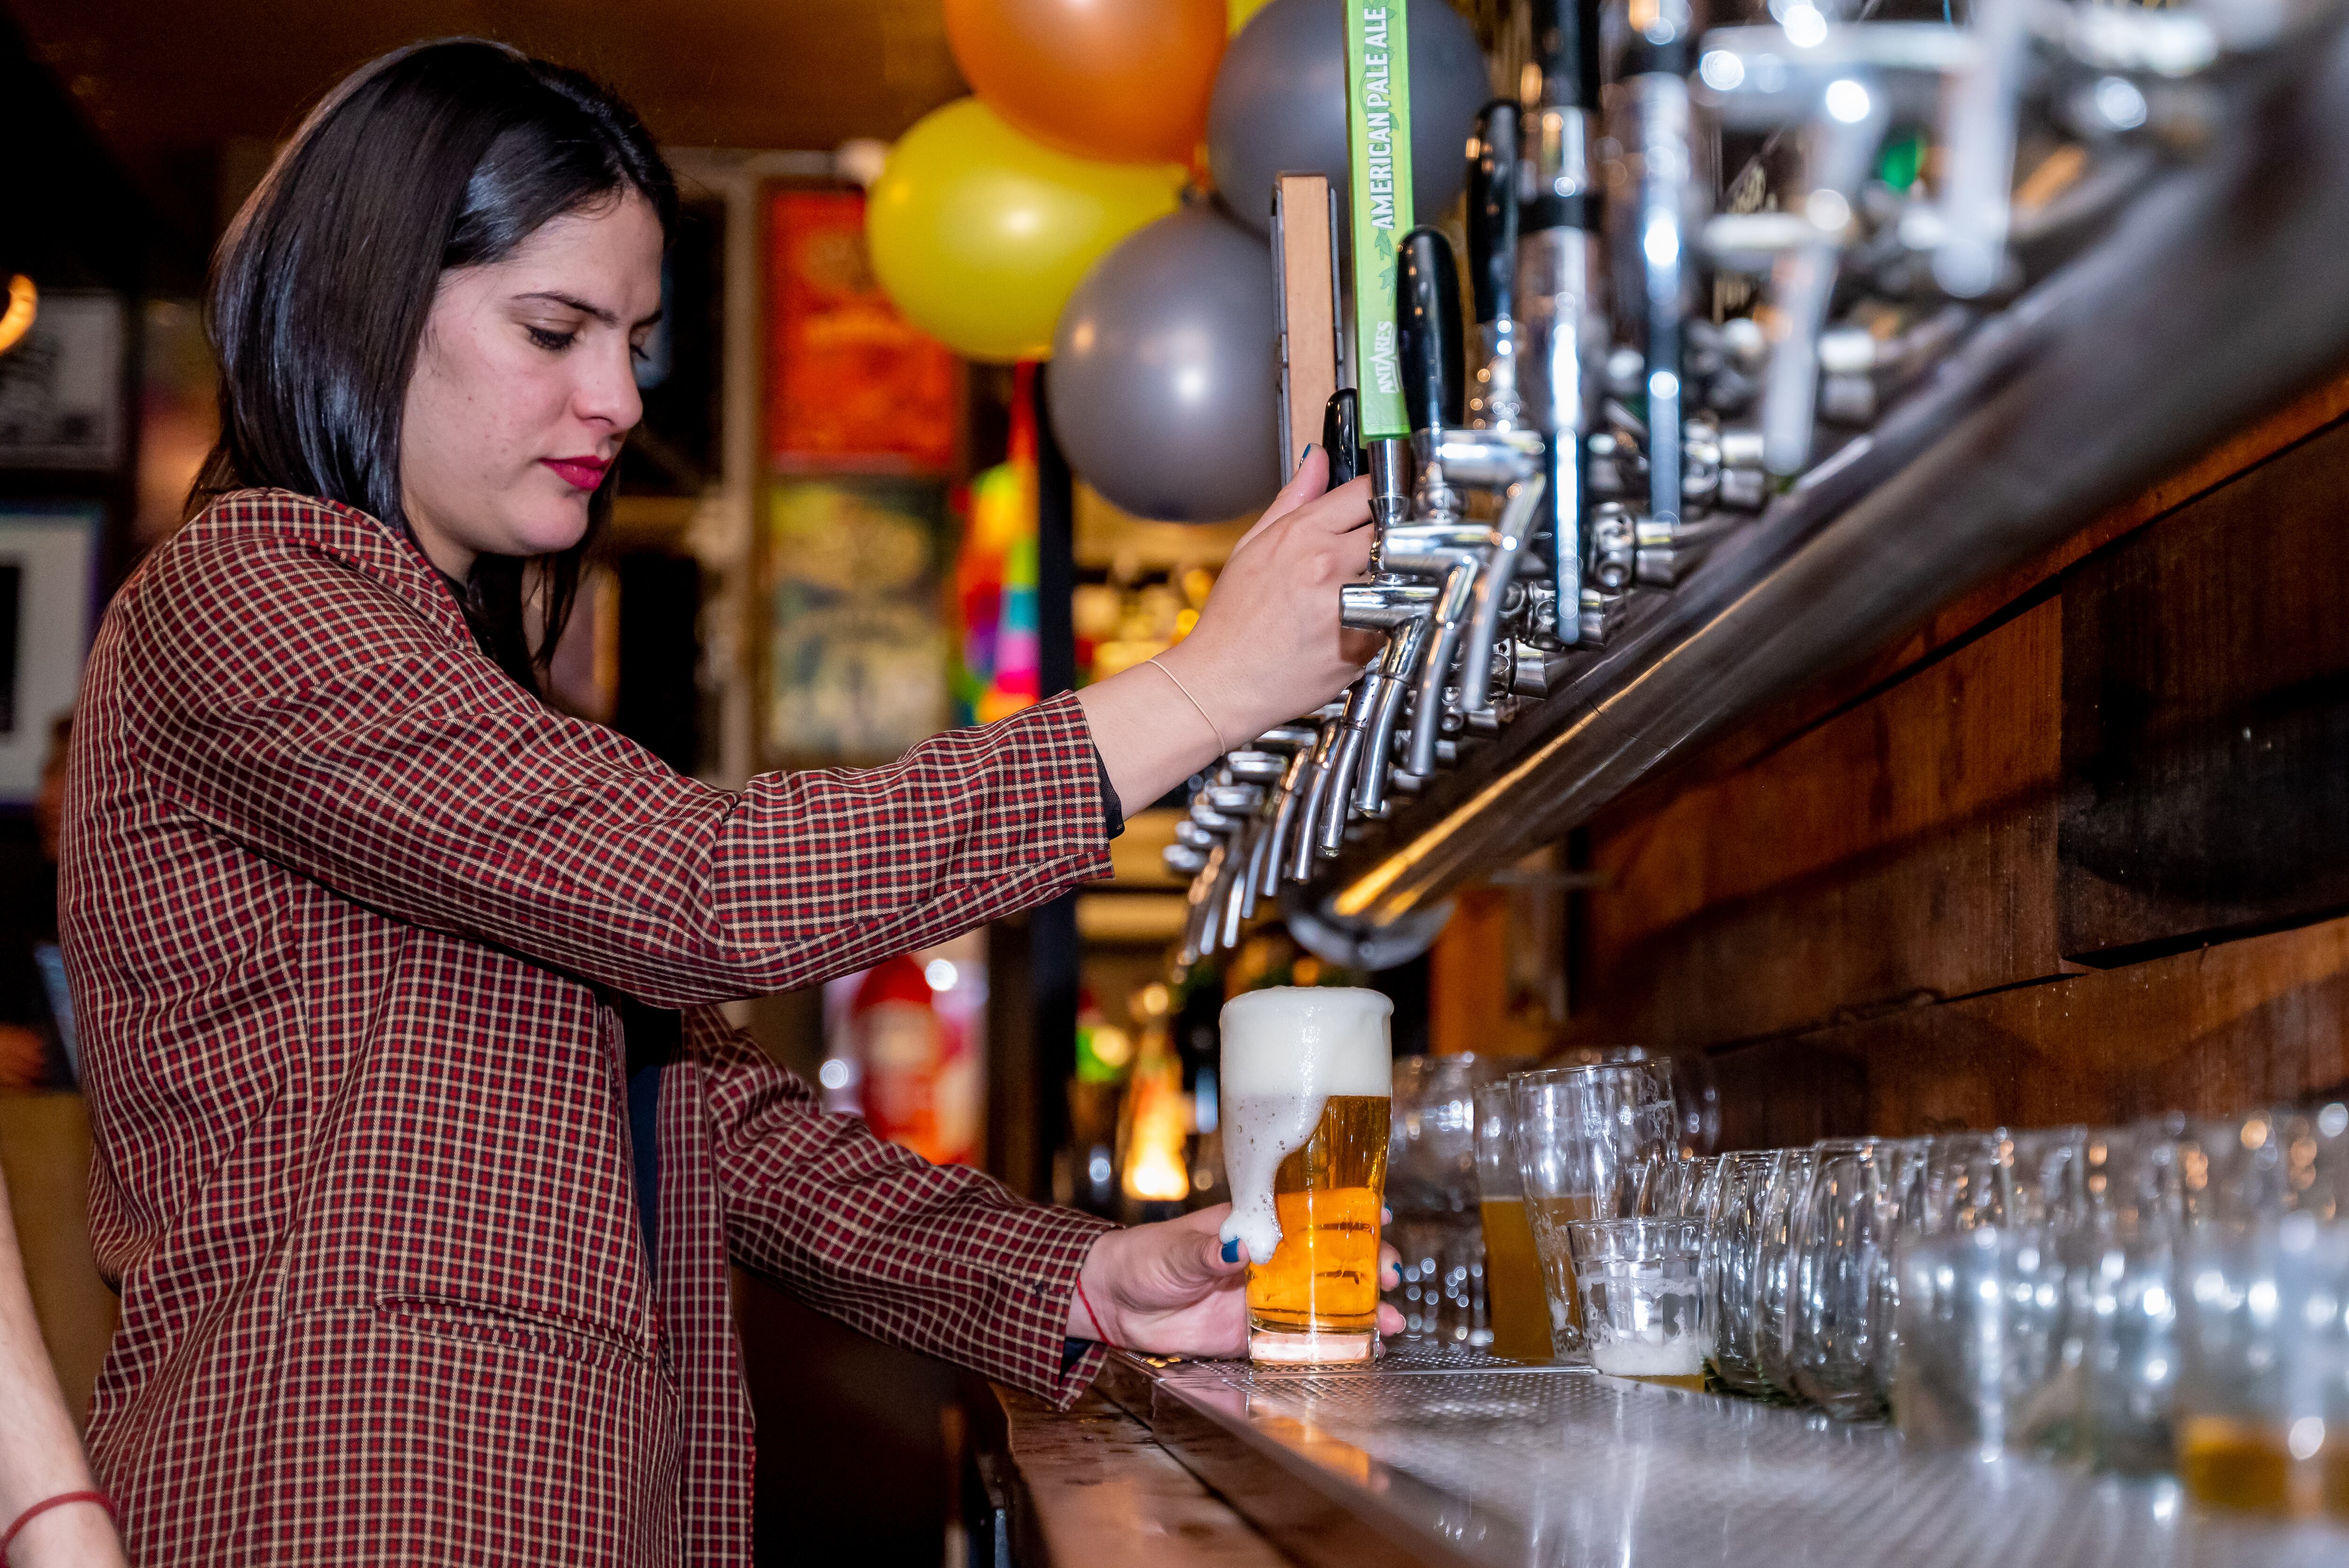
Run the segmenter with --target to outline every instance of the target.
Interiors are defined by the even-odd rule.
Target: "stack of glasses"
[[[2283,1515],[2349,1520],[2349,1104],[2198,1122],[2178,1115],[2134,1125],[1826,1140],[1808,1147],[1687,1159],[1671,1140],[1670,1064],[1659,1061],[1515,1075],[1479,1092],[1476,1124],[1495,1329],[1528,1310],[1513,1300],[1496,1214],[1525,1213],[1545,1293],[1551,1356],[1625,1376],[1815,1406],[1837,1419],[1894,1419],[1914,1441],[2048,1454],[2124,1474],[2175,1470],[2199,1501]]]

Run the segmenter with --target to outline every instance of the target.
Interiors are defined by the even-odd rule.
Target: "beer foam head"
[[[1392,1091],[1391,1001],[1381,994],[1357,988],[1277,987],[1246,993],[1226,1003],[1222,1013],[1222,1116],[1226,1164],[1234,1208],[1218,1233],[1243,1241],[1252,1263],[1268,1262],[1281,1239],[1273,1190],[1280,1162],[1309,1141],[1332,1096],[1389,1097]]]
[[[1221,1012],[1223,1096],[1304,1096],[1320,1102],[1332,1095],[1388,1097],[1392,1091],[1391,999],[1368,989],[1330,987],[1274,987],[1246,993],[1228,1001]]]

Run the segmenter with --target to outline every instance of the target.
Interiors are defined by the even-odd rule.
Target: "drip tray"
[[[1521,1366],[1463,1348],[1400,1347],[1369,1368],[1303,1369],[1113,1356],[1100,1387],[1235,1509],[1298,1560],[1322,1568],[1422,1563],[1435,1568],[1676,1568],[1815,1564],[1821,1568],[2295,1568],[2349,1563],[2349,1531],[2201,1516],[2171,1481],[2092,1477],[2033,1460],[1912,1450],[1889,1428],[1833,1423],[1821,1415],[1627,1382],[1579,1369]]]

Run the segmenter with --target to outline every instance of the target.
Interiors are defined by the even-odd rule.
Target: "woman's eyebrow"
[[[555,304],[579,312],[606,325],[616,325],[618,322],[616,314],[573,295],[555,291],[536,291],[515,296],[517,300],[538,300]]]
[[[515,296],[518,300],[543,300],[576,310],[606,325],[616,325],[618,319],[616,313],[595,305],[580,298],[556,291],[536,291]],[[664,315],[663,309],[657,309],[632,325],[631,331],[657,325]]]

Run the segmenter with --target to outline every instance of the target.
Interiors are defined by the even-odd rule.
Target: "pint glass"
[[[1580,1295],[1566,1226],[1571,1222],[1630,1218],[1640,1213],[1659,1165],[1673,1145],[1673,1105],[1669,1061],[1645,1060],[1511,1074],[1516,1120],[1516,1136],[1527,1218],[1544,1274],[1555,1327],[1554,1348],[1558,1360],[1587,1362]]]
[[[1234,1209],[1221,1234],[1243,1241],[1251,1262],[1247,1293],[1252,1359],[1281,1363],[1367,1362],[1375,1350],[1381,1206],[1391,1125],[1390,1001],[1374,991],[1330,987],[1276,987],[1242,994],[1226,1004],[1222,1014],[1222,1131]]]

